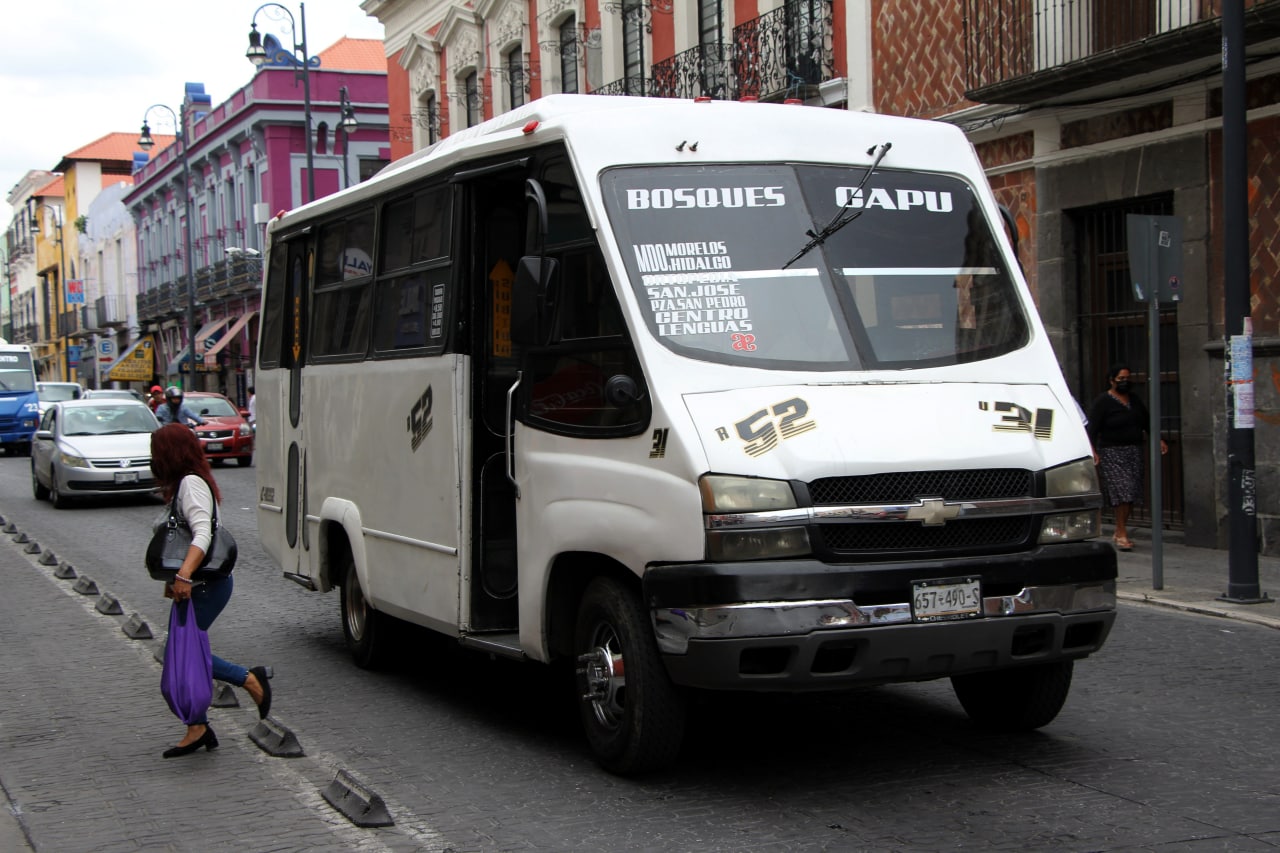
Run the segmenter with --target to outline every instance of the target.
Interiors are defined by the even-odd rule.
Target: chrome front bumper
[[[663,654],[684,655],[691,640],[714,640],[796,636],[828,630],[912,624],[911,604],[907,602],[882,605],[859,605],[850,598],[800,601],[764,601],[691,608],[658,607],[651,610],[658,647]],[[984,597],[983,618],[995,618],[1050,613],[1063,615],[1114,610],[1116,601],[1114,581],[1093,581],[1084,583],[1025,587],[1017,595]],[[932,625],[956,624],[941,621]]]

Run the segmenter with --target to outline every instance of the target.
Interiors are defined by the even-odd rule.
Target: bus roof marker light
[[[706,95],[702,95],[694,98],[695,103],[709,103],[713,100],[710,96]]]
[[[537,119],[528,121],[523,127],[521,131],[525,134],[531,134],[538,127],[540,122]]]
[[[804,105],[804,100],[797,98],[786,98],[783,103],[790,105]]]

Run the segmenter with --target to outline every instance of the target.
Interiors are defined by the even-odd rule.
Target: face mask
[[[1117,391],[1122,392],[1128,392],[1131,384],[1129,380],[1120,380],[1116,382],[1116,387]]]

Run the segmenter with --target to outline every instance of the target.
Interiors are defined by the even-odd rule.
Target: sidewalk
[[[1269,601],[1257,604],[1241,604],[1218,600],[1227,591],[1229,576],[1229,551],[1185,546],[1178,535],[1165,531],[1162,542],[1162,589],[1153,589],[1153,562],[1151,530],[1130,528],[1130,537],[1135,547],[1129,552],[1117,552],[1118,562],[1117,595],[1121,600],[1174,608],[1190,612],[1235,619],[1280,630],[1280,558],[1258,556],[1258,572],[1260,591]]]

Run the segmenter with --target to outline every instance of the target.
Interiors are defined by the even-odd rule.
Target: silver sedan
[[[150,409],[143,403],[120,399],[101,398],[66,401],[53,403],[44,414],[33,440],[31,457],[33,494],[37,500],[49,499],[57,508],[64,508],[74,497],[130,494],[147,494],[156,492],[156,482],[150,467],[150,438],[159,425]]]

